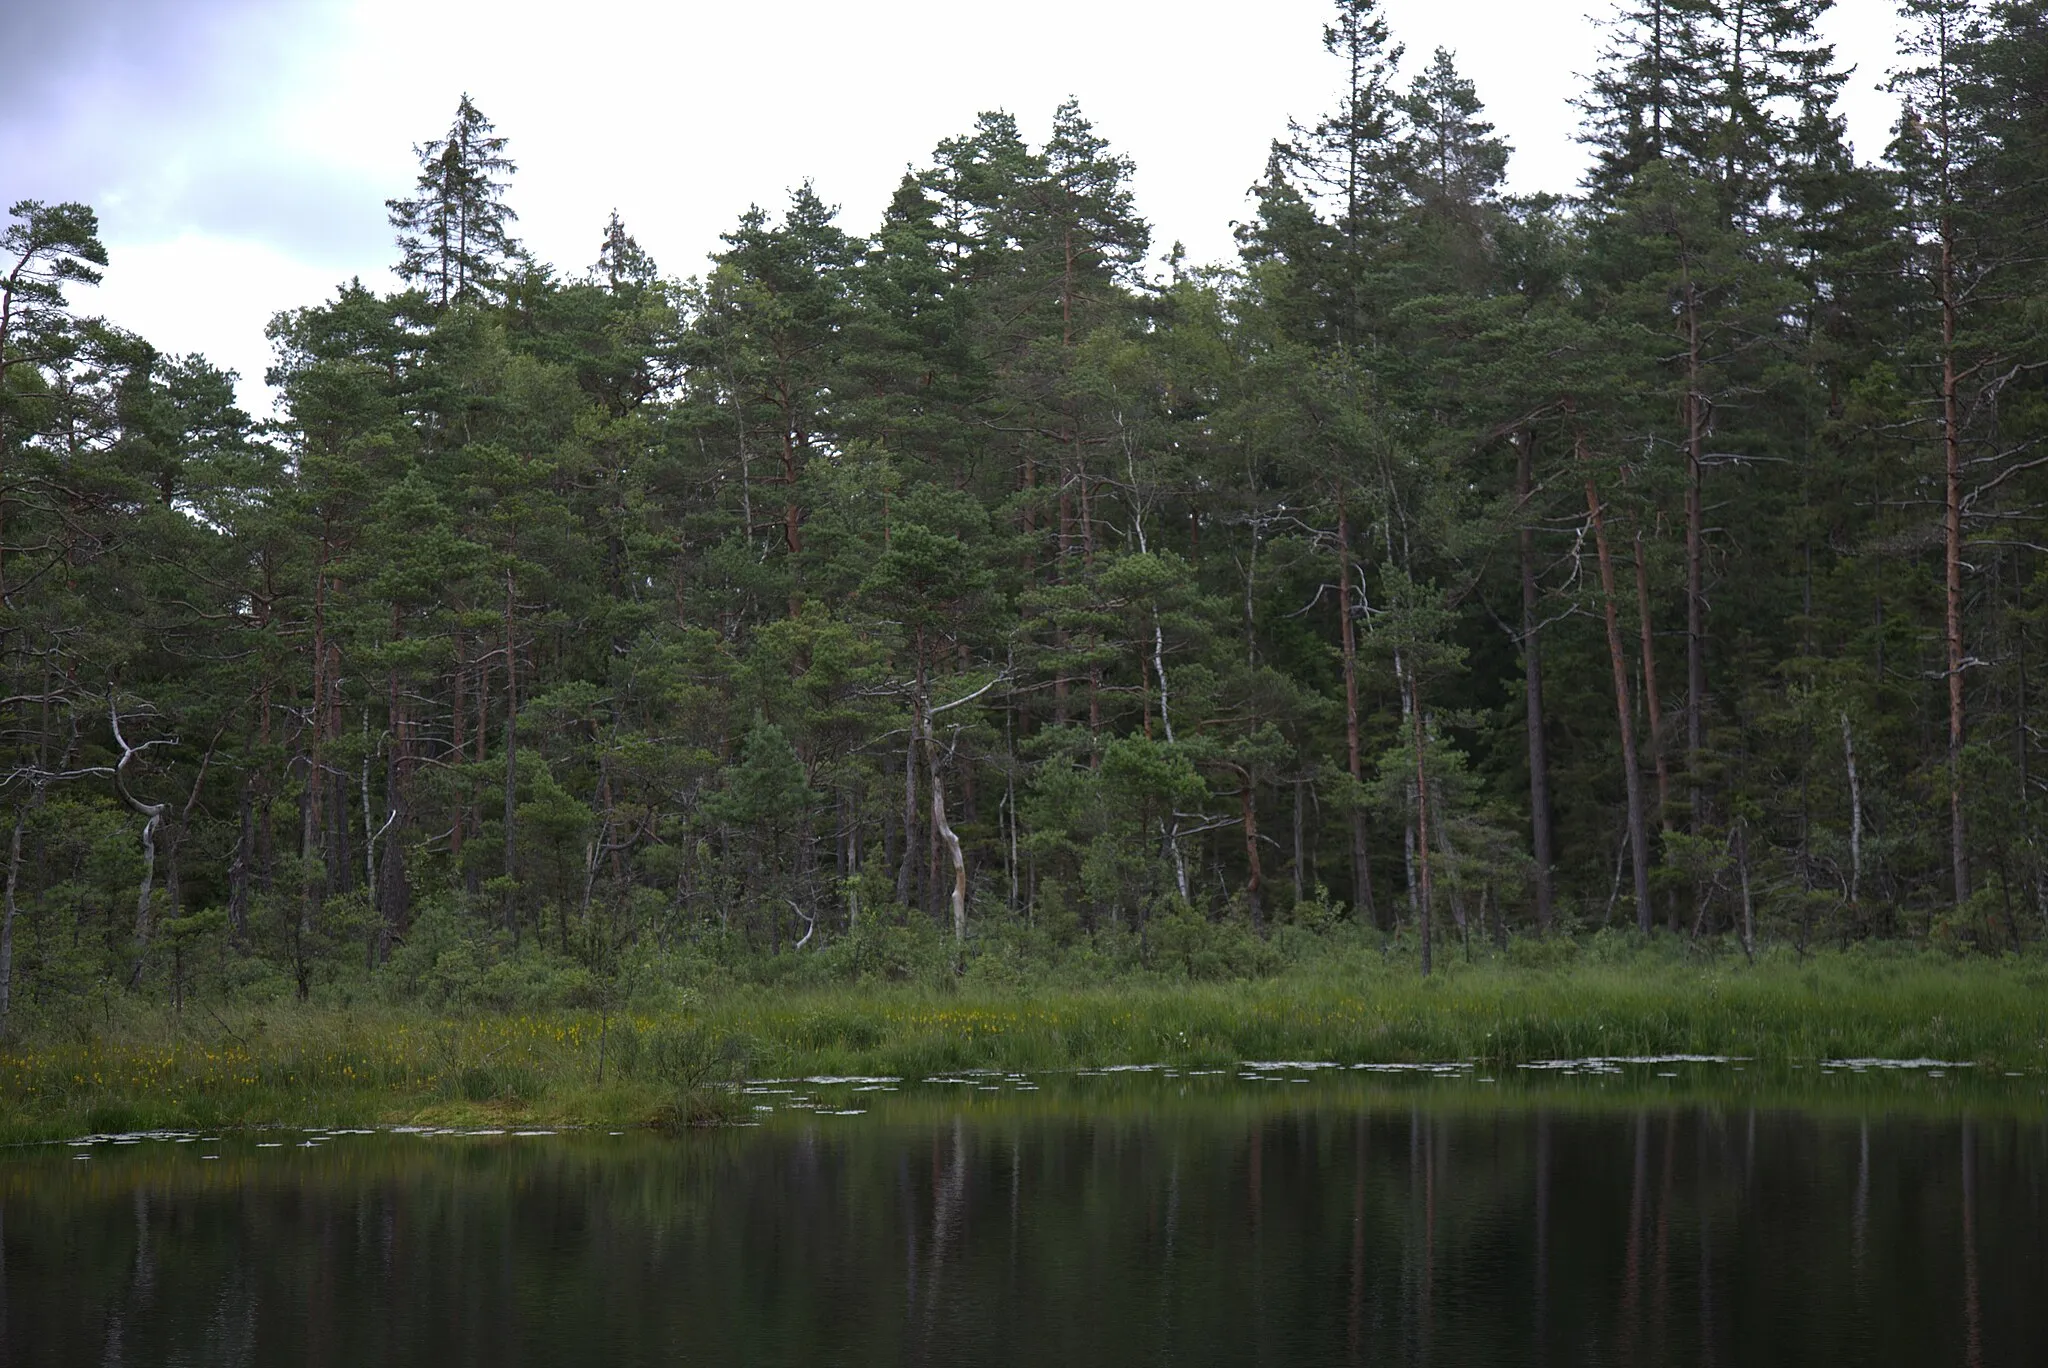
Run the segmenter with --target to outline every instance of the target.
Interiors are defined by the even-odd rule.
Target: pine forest
[[[680,279],[593,205],[590,265],[548,265],[518,242],[517,139],[465,96],[388,205],[400,291],[351,284],[272,321],[274,418],[238,407],[234,376],[96,319],[91,287],[112,270],[92,207],[22,200],[0,242],[0,832],[6,850],[0,1032],[118,1000],[216,993],[579,1007],[705,974],[772,985],[942,972],[986,979],[1254,976],[1333,944],[1364,945],[1425,975],[1472,956],[1604,934],[1748,955],[1885,940],[2002,955],[2048,936],[2048,6],[2040,0],[1906,0],[1892,140],[1875,158],[1851,155],[1837,103],[1847,75],[1815,27],[1828,0],[1622,0],[1579,105],[1590,170],[1572,197],[1507,193],[1510,142],[1450,53],[1406,54],[1373,0],[1338,0],[1328,15],[1325,114],[1275,132],[1265,165],[1214,170],[1251,184],[1234,261],[1198,265],[1137,215],[1131,160],[1070,100],[1035,145],[1010,113],[985,113],[904,174],[878,224],[849,224],[808,185],[738,214],[705,270]]]

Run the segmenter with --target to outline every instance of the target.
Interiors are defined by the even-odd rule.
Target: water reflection
[[[1071,1099],[1016,1108],[936,1100],[861,1117],[775,1115],[760,1129],[687,1136],[339,1136],[307,1148],[229,1136],[215,1144],[102,1146],[83,1162],[59,1147],[0,1162],[0,1363],[299,1364],[971,1363],[1084,1365],[1149,1363],[1994,1364],[2048,1362],[2042,1193],[2048,1137],[2036,1120],[1819,1119],[1793,1112],[1667,1107],[1609,1113],[1492,1107],[1437,1091],[1366,1105],[1305,1089],[1283,1101],[1220,1082],[1208,1104],[1097,1110]]]

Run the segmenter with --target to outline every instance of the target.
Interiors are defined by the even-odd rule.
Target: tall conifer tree
[[[486,300],[517,249],[508,228],[518,215],[503,201],[516,165],[505,153],[507,141],[464,93],[447,135],[414,147],[421,166],[414,196],[385,203],[401,254],[396,268],[400,278],[423,289],[437,308]]]

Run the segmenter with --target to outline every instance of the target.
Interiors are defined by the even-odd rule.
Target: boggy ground
[[[276,1002],[166,1005],[138,1001],[92,1021],[49,1024],[0,1048],[0,1139],[21,1141],[97,1132],[252,1125],[338,1126],[389,1123],[679,1124],[721,1120],[741,1110],[730,1085],[744,1077],[865,1074],[915,1078],[979,1067],[1023,1072],[1147,1062],[1201,1069],[1245,1060],[1468,1061],[1502,1069],[1539,1060],[1671,1054],[1734,1055],[1753,1061],[1746,1086],[1798,1089],[1801,1068],[1838,1058],[1919,1058],[1971,1064],[1985,1078],[2048,1070],[2048,961],[1829,952],[1695,963],[1647,952],[1550,966],[1454,961],[1425,981],[1406,964],[1375,956],[1303,967],[1256,981],[1209,984],[1150,979],[1086,986],[863,982],[835,986],[703,988],[663,1010],[458,1013],[403,1005]],[[2013,1099],[2033,1106],[2031,1085]]]

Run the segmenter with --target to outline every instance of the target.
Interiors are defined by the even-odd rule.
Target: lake
[[[2048,1364],[2048,1107],[2039,1078],[1988,1080],[1930,1062],[1763,1079],[1732,1061],[1581,1062],[1494,1079],[1467,1065],[1402,1073],[1280,1064],[1192,1075],[1162,1070],[928,1080],[785,1080],[750,1086],[757,1124],[667,1137],[649,1132],[267,1132],[107,1137],[0,1152],[0,1365],[1048,1364],[1063,1368],[1157,1364]]]

